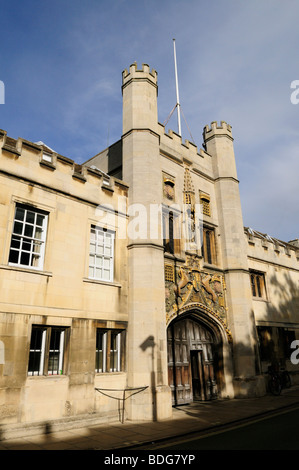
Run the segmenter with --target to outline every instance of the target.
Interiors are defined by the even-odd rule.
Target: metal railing
[[[121,423],[123,424],[124,422],[125,408],[125,401],[132,396],[141,392],[148,388],[148,386],[143,386],[145,387],[128,388],[120,389],[112,389],[96,388],[94,389],[103,395],[104,395],[110,398],[117,400],[119,403],[118,409]],[[116,397],[112,395],[107,393],[108,392],[121,392],[123,396],[119,397]],[[126,396],[126,392],[132,392],[130,395]],[[120,407],[121,402],[122,402],[122,406]]]

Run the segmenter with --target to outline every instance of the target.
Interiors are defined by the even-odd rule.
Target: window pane
[[[10,250],[9,258],[9,262],[11,263],[18,264],[19,254],[19,252],[14,250]]]
[[[119,371],[120,369],[120,363],[119,359],[120,355],[120,333],[116,332],[111,332],[110,354],[110,371]]]
[[[99,329],[97,330],[96,341],[96,364],[95,366],[96,372],[105,372],[106,370],[106,363],[105,365],[106,357],[106,342],[107,332],[103,330]]]
[[[43,373],[43,359],[44,351],[43,349],[44,341],[43,341],[46,329],[42,328],[37,328],[33,327],[31,335],[30,349],[28,369],[28,375],[39,375]]]
[[[15,218],[16,220],[20,220],[22,221],[24,220],[25,210],[23,208],[17,207],[16,210]]]
[[[14,248],[19,249],[20,247],[20,238],[16,237],[12,237],[11,246],[11,248]]]
[[[98,372],[102,372],[103,370],[103,351],[101,350],[97,350],[96,353],[96,371]]]
[[[255,277],[253,274],[249,277],[251,277],[251,281],[252,293],[253,296],[256,296],[255,280]]]
[[[105,246],[104,253],[104,255],[109,256],[111,255],[111,247],[109,246]]]
[[[212,263],[211,246],[211,234],[208,230],[206,233],[206,248],[207,254],[206,252],[207,257],[207,261],[210,265]]]
[[[102,231],[98,230],[97,233],[97,243],[98,245],[102,245],[104,242],[104,233]]]
[[[41,373],[40,370],[41,355],[41,351],[30,351],[29,359],[28,372],[31,375],[37,375]]]
[[[43,224],[43,223],[45,216],[38,214],[37,213],[36,221],[36,225],[41,226],[42,228]]]
[[[30,265],[30,253],[26,252],[22,252],[21,255],[20,264],[28,266]]]
[[[20,222],[15,222],[13,232],[14,234],[21,235],[22,233],[23,228],[23,224]]]
[[[89,278],[94,278],[94,268],[93,267],[89,267]]]
[[[96,249],[97,256],[98,255],[102,255],[103,253],[103,246],[99,245],[101,246],[98,245]]]
[[[108,233],[106,233],[105,240],[105,244],[110,246],[112,241],[112,234]]]
[[[39,254],[41,251],[41,245],[42,247],[41,243],[38,242],[34,242],[33,245],[33,252],[37,254]]]
[[[31,225],[26,224],[25,227],[24,235],[27,237],[32,237],[33,235],[33,228],[35,228]]]
[[[48,375],[58,375],[59,373],[59,352],[54,351],[50,351],[49,355],[48,368]]]
[[[102,270],[101,268],[97,268],[96,270],[95,268],[95,275],[96,279],[101,279],[102,277]]]
[[[55,328],[51,328],[50,344],[49,349],[48,371],[48,375],[57,375],[62,373],[63,363],[63,346],[64,330]]]
[[[50,341],[50,350],[59,350],[59,347],[61,330],[58,330],[54,328],[52,328],[51,336]]]
[[[39,328],[33,328],[32,331],[31,338],[30,349],[41,349],[42,341],[42,334],[44,330],[45,329]]]
[[[103,260],[104,262],[104,266],[103,264],[104,269],[109,270],[110,268],[110,259],[105,259]]]
[[[256,276],[256,280],[258,295],[260,297],[262,297],[261,282],[260,276],[258,275]]]
[[[39,239],[37,240],[41,240],[42,238],[42,233],[43,231],[41,227],[36,227],[35,230],[34,238]]]
[[[35,213],[27,210],[26,218],[26,222],[31,223],[29,224],[34,224],[35,217]]]
[[[22,246],[22,250],[25,251],[29,251],[30,253],[31,249],[31,242],[26,240],[23,240]]]
[[[35,255],[33,253],[32,258],[31,266],[36,267],[40,266],[39,265],[40,257],[41,256]]]

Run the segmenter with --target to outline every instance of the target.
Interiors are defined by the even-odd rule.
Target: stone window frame
[[[70,328],[71,327],[59,326],[32,325],[30,343],[27,376],[57,376],[66,374],[67,366],[68,349]],[[56,361],[57,367],[54,367]],[[37,332],[34,336],[33,332]],[[58,342],[57,339],[57,332],[58,334]]]
[[[265,277],[265,273],[260,271],[250,270],[250,278],[251,290],[253,298],[258,299],[262,299],[266,300],[267,298],[266,285]]]
[[[90,229],[89,252],[88,275],[88,279],[109,282],[114,282],[114,272],[115,250],[115,246],[116,232],[113,230],[93,224],[92,223]],[[103,238],[103,243],[99,243],[99,234],[101,234]],[[105,269],[105,263],[109,262],[109,268]],[[108,277],[105,278],[104,271],[108,271]],[[111,242],[109,244],[107,243],[108,235]],[[95,236],[94,243],[92,237],[92,232]],[[110,254],[104,251],[110,249]],[[95,245],[93,251],[92,245]],[[103,253],[100,253],[102,248]]]
[[[166,207],[162,207],[162,216],[163,238],[164,252],[174,255],[179,255],[181,252],[181,225],[180,227],[181,219],[181,214],[176,208]]]
[[[215,228],[214,227],[204,226],[202,232],[202,238],[203,238],[201,247],[202,255],[204,262],[209,264],[216,265],[217,263],[216,240],[215,232]]]
[[[202,204],[202,209],[203,215],[205,215],[211,217],[211,210],[210,195],[202,191],[199,191],[199,197],[201,206]]]
[[[45,254],[45,250],[47,235],[49,212],[43,210],[29,204],[16,202],[15,207],[13,224],[8,259],[8,266],[23,267],[35,270],[43,270]],[[17,255],[17,260],[15,263],[15,258]]]
[[[96,332],[96,342],[95,365],[95,373],[108,373],[121,372],[125,370],[125,346],[126,328],[115,328],[97,327]]]

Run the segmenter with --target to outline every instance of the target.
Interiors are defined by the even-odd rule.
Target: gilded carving
[[[227,318],[226,295],[226,289],[223,275],[218,273],[211,273],[203,272],[200,268],[199,259],[190,255],[187,259],[186,264],[175,268],[174,274],[174,282],[165,280],[165,296],[167,320],[171,319],[174,315],[178,315],[196,303],[202,309],[207,309],[211,313],[226,327]]]

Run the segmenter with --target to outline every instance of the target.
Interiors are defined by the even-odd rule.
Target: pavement
[[[112,422],[108,424],[99,424],[93,423],[87,426],[67,428],[54,432],[46,432],[42,434],[28,435],[23,437],[4,439],[0,440],[0,450],[112,450],[116,451],[148,449],[163,447],[167,441],[178,437],[187,438],[199,433],[212,433],[228,427],[240,425],[275,414],[284,412],[295,407],[299,407],[299,384],[283,391],[280,396],[265,395],[264,397],[224,400],[218,400],[207,402],[195,402],[191,404],[173,408],[173,416],[170,420],[155,422]]]

